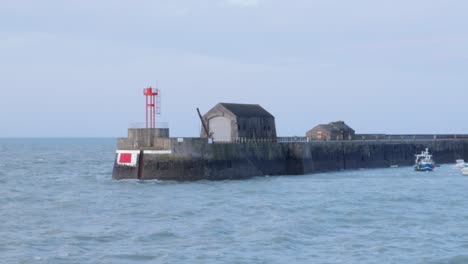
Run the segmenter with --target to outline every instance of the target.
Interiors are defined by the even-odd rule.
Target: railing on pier
[[[236,137],[238,138],[233,138],[232,141],[228,142],[216,141],[215,139],[215,143],[263,143],[267,142],[274,143],[302,143],[309,142],[312,140],[311,139],[304,137],[287,137],[267,138],[252,138]]]
[[[311,142],[312,140],[311,138],[303,137],[278,137],[277,140],[278,143],[302,143]]]
[[[339,141],[343,142],[362,141],[390,141],[413,140],[447,140],[464,139],[468,139],[468,135],[456,134],[458,135],[395,135],[373,134],[360,134],[355,136],[352,140],[328,140],[328,141],[335,142]],[[238,137],[236,138],[232,138],[231,141],[225,140],[214,140],[213,143],[219,144],[234,143],[238,144],[249,143],[264,143],[268,142],[273,143],[296,143],[319,142],[328,142],[325,140],[317,140],[312,138],[302,137],[288,137],[266,138],[250,138]]]
[[[235,138],[232,138],[232,143],[259,143],[272,142],[276,142],[276,138],[250,138],[239,137]],[[220,143],[220,142],[215,140],[215,143]]]
[[[464,134],[419,134],[411,135],[407,134],[397,135],[375,134],[359,134],[355,135],[354,140],[437,140],[460,139],[468,139],[468,135]]]

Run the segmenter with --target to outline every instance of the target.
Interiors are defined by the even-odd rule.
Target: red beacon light
[[[159,89],[155,89],[151,87],[150,87],[143,89],[143,92],[146,98],[146,128],[156,128],[156,114],[160,114],[160,93]]]

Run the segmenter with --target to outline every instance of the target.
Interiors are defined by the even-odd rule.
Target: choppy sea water
[[[187,183],[148,181],[113,181],[111,177],[115,146],[114,139],[0,139],[0,263],[468,263],[468,180],[452,165],[443,166],[433,173],[418,173],[409,168],[346,171],[302,176],[278,177],[260,177],[249,180],[212,182],[206,181]]]

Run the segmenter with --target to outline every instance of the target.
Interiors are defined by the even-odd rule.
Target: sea
[[[257,177],[247,180],[179,182],[124,180],[118,181],[111,178],[116,145],[115,139],[0,139],[0,263],[123,263],[127,264],[152,263],[347,263],[468,263],[468,179],[452,164],[443,165],[431,173],[416,172],[410,167],[353,170],[298,176],[281,176]]]

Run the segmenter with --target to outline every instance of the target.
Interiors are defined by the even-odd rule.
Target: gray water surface
[[[184,183],[149,181],[113,181],[111,175],[116,141],[112,139],[0,139],[0,263],[468,263],[468,179],[452,165],[443,166],[432,173],[418,173],[409,168],[347,171],[303,176],[275,177],[259,177],[252,180]]]

